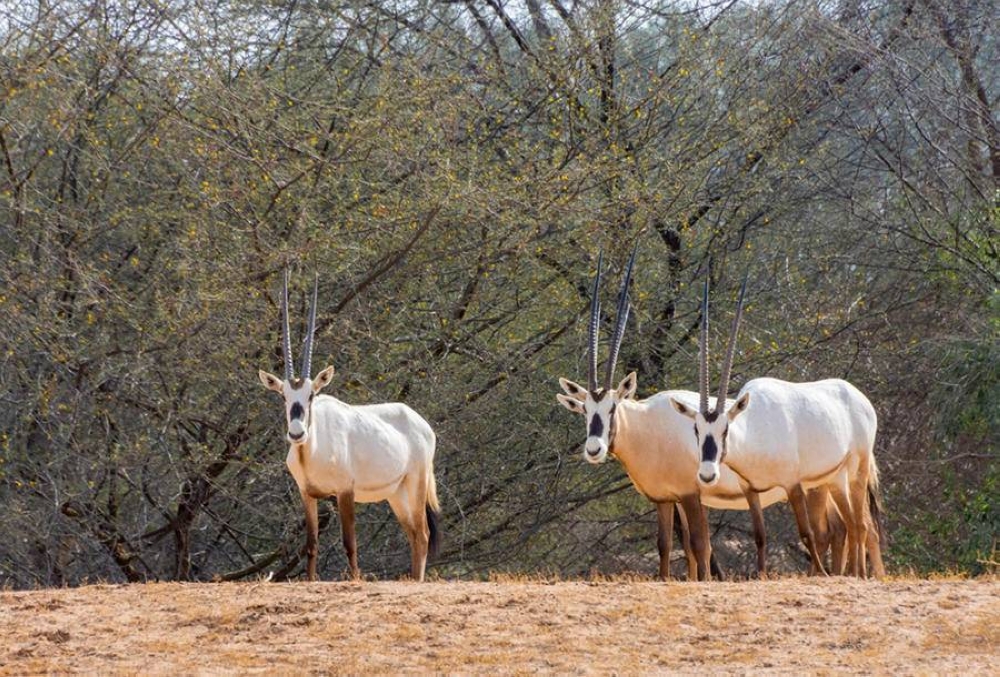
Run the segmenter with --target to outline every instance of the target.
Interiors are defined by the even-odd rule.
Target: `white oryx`
[[[318,499],[336,496],[341,520],[343,540],[353,578],[359,578],[355,529],[354,503],[388,502],[407,535],[411,548],[411,574],[414,579],[423,580],[427,557],[435,553],[439,539],[437,523],[438,504],[433,467],[435,435],[429,424],[407,405],[400,403],[353,406],[320,392],[332,379],[335,369],[328,365],[314,380],[310,378],[312,346],[315,327],[318,279],[314,287],[300,377],[294,375],[288,319],[288,274],[285,270],[282,295],[282,332],[285,375],[284,380],[261,370],[258,375],[264,386],[284,395],[289,447],[286,463],[299,488],[305,511],[309,581],[317,580],[316,565],[318,550]]]
[[[791,383],[771,378],[757,378],[746,383],[731,406],[713,407],[708,395],[708,281],[704,290],[699,370],[700,396],[698,409],[682,398],[670,400],[677,411],[693,421],[702,459],[696,477],[709,490],[723,479],[725,467],[733,470],[740,479],[749,502],[753,504],[758,493],[783,489],[792,505],[802,540],[810,551],[814,572],[825,573],[815,533],[811,527],[805,490],[829,491],[846,525],[848,563],[854,575],[865,576],[865,547],[869,548],[875,576],[883,576],[879,536],[869,532],[868,515],[876,522],[878,474],[873,452],[877,423],[875,411],[868,399],[851,384],[838,378],[809,383]],[[746,287],[744,280],[726,351],[716,403],[725,402]]]
[[[707,521],[703,506],[722,509],[752,510],[758,552],[758,572],[765,571],[762,507],[784,499],[782,489],[773,489],[748,502],[736,475],[723,465],[718,480],[709,486],[700,485],[696,477],[700,456],[690,420],[670,406],[673,401],[687,402],[693,408],[699,394],[689,391],[672,390],[658,393],[644,400],[631,399],[637,387],[636,372],[631,373],[612,389],[612,380],[629,311],[629,285],[635,257],[634,251],[629,262],[619,296],[616,321],[603,386],[597,383],[597,350],[600,315],[599,295],[602,261],[601,255],[592,293],[588,348],[588,388],[563,378],[558,379],[565,394],[557,394],[558,401],[569,410],[584,415],[587,422],[587,437],[583,456],[590,463],[601,464],[611,452],[622,464],[636,489],[657,506],[658,524],[659,575],[665,580],[669,575],[669,560],[673,536],[675,503],[681,503],[682,540],[687,558],[689,579],[706,580],[709,575],[711,548]],[[817,528],[826,533],[827,515],[821,509],[817,515]],[[819,506],[826,507],[826,497],[819,497]]]

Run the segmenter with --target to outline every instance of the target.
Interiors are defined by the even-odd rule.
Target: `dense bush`
[[[304,320],[306,287],[320,274],[320,316],[314,363],[338,368],[330,393],[352,403],[404,399],[433,423],[440,441],[436,465],[447,535],[439,573],[474,577],[491,570],[654,571],[653,513],[615,462],[593,469],[575,455],[585,430],[554,401],[558,377],[585,378],[585,315],[597,251],[603,247],[615,277],[633,243],[641,244],[630,322],[620,365],[640,372],[640,395],[695,385],[697,286],[710,263],[721,328],[737,282],[749,269],[751,292],[732,388],[759,374],[799,380],[839,376],[867,392],[881,416],[878,448],[895,566],[977,572],[996,567],[997,504],[997,205],[1000,152],[997,129],[996,8],[990,3],[887,2],[864,11],[853,3],[740,3],[691,11],[690,3],[562,2],[257,3],[187,0],[152,3],[69,0],[0,9],[0,398],[0,582],[17,587],[112,580],[240,578],[272,570],[280,578],[300,573],[301,510],[285,468],[279,405],[257,384],[256,369],[280,370],[277,293],[283,268],[293,268],[293,322]],[[409,567],[404,540],[385,506],[369,506],[359,513],[361,568],[388,577]],[[730,568],[749,571],[747,521],[741,514],[712,514],[717,549]],[[793,568],[805,562],[785,508],[768,510],[774,557]],[[332,523],[321,538],[324,576],[336,575],[346,565]]]

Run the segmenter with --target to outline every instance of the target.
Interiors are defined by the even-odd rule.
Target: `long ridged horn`
[[[709,404],[708,343],[708,314],[709,280],[706,274],[701,313],[702,313],[701,330],[699,344],[699,386],[700,402],[699,407],[702,414],[709,414]]]
[[[745,293],[747,284],[747,277],[744,277],[741,287],[735,316],[734,317],[731,329],[729,342],[721,374],[716,409],[718,411],[724,411],[725,405],[731,369],[737,343],[737,337],[743,310]]]
[[[621,345],[630,310],[629,293],[630,282],[639,243],[636,243],[628,263],[619,296],[616,312],[616,324],[612,338],[611,347],[606,369],[605,380],[605,387],[609,390],[612,386],[612,382]]]
[[[301,374],[304,379],[311,378],[311,361],[312,357],[313,341],[315,329],[318,289],[318,273],[314,282],[314,287],[309,316],[304,351]]]
[[[283,285],[281,301],[282,327],[282,338],[285,373],[285,380],[291,382],[294,378],[294,368],[291,347],[289,324],[288,293],[289,270],[285,268],[283,278]]]
[[[603,250],[599,254],[596,274],[592,292],[591,313],[589,325],[588,346],[588,388],[592,393],[597,391],[597,360],[598,338],[600,319],[600,306],[599,293],[603,260]]]

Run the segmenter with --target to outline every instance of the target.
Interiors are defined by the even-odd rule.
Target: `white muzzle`
[[[701,462],[698,473],[698,478],[701,483],[707,486],[712,486],[718,481],[720,472],[719,465],[718,463],[708,462]]]
[[[602,462],[606,459],[608,451],[607,444],[599,437],[588,437],[585,444],[584,453],[584,457],[588,462],[596,464]]]
[[[290,442],[296,443],[304,441],[306,434],[306,428],[301,420],[297,419],[293,419],[288,426],[288,438]]]

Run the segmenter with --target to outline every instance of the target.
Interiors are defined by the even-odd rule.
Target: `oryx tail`
[[[428,471],[427,494],[425,511],[429,532],[428,553],[428,557],[433,559],[436,555],[439,549],[441,542],[441,531],[439,521],[440,508],[436,488],[436,482],[433,467],[433,458],[429,464]]]
[[[882,518],[884,511],[881,494],[880,486],[879,473],[873,453],[870,453],[869,462],[870,472],[867,485],[869,510],[872,521],[877,531],[879,543],[880,547],[884,550],[888,545],[888,535]]]

